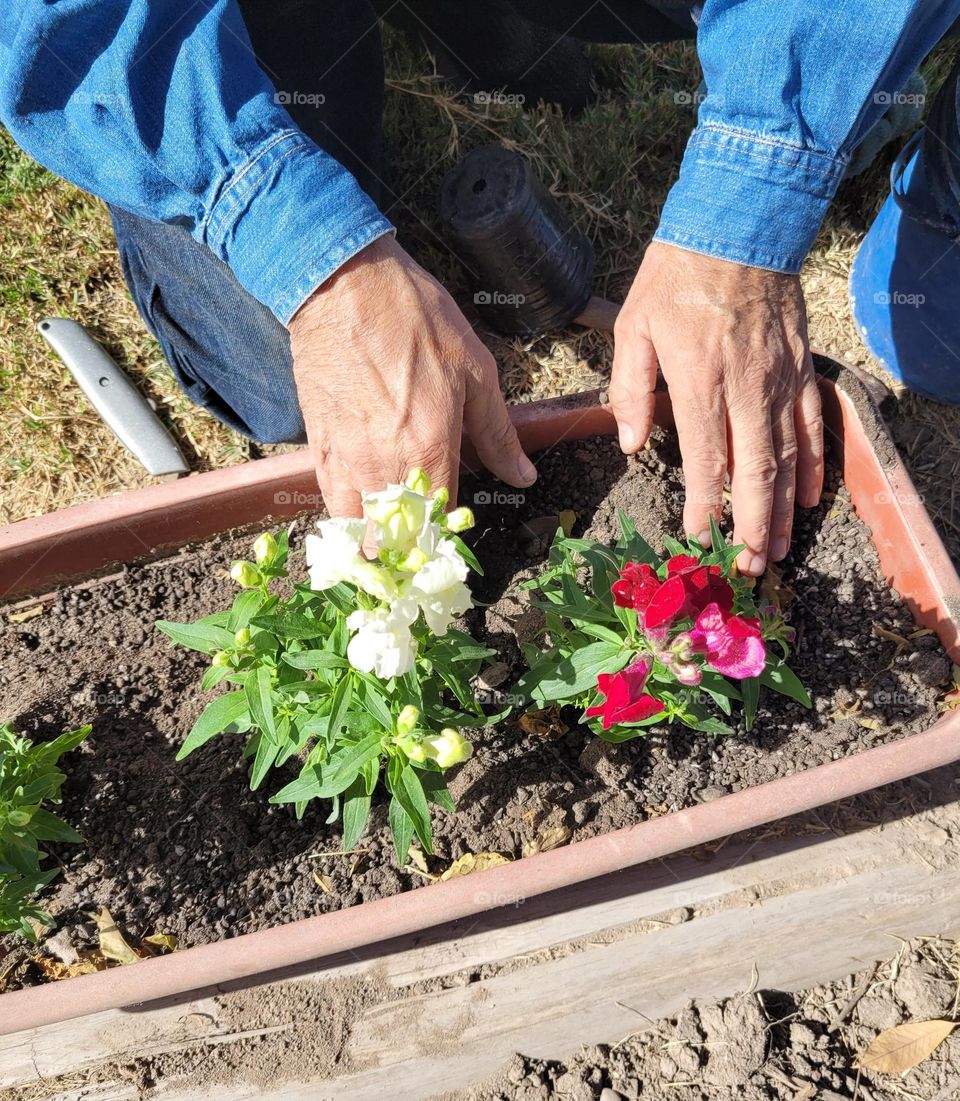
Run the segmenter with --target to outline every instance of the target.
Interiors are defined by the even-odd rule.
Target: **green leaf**
[[[296,669],[302,670],[339,669],[348,667],[348,661],[339,655],[326,650],[318,650],[314,649],[295,652],[286,652],[282,654],[282,661]]]
[[[470,548],[464,542],[460,537],[454,534],[448,534],[447,537],[452,539],[461,556],[471,569],[480,576],[483,576],[484,571]]]
[[[415,831],[426,853],[432,853],[432,834],[428,802],[418,772],[408,764],[400,772],[393,789],[393,794],[400,802],[414,824]]]
[[[218,697],[208,704],[192,728],[177,754],[176,759],[181,760],[218,733],[241,730],[245,719],[250,720],[246,696],[243,691],[234,691]]]
[[[347,674],[340,681],[333,694],[329,719],[328,732],[330,738],[336,740],[340,733],[341,728],[345,724],[353,696],[353,678],[352,674]]]
[[[580,648],[554,666],[550,676],[540,681],[536,689],[538,697],[548,701],[573,698],[595,688],[599,673],[615,673],[627,664],[633,654],[620,643],[601,641]]]
[[[360,695],[360,701],[362,705],[375,720],[380,723],[384,730],[389,732],[393,727],[393,718],[386,698],[380,690],[378,682],[368,674],[359,674],[364,687]]]
[[[253,767],[251,772],[250,789],[257,790],[262,783],[276,759],[281,747],[264,735],[257,735],[258,741]]]
[[[39,841],[81,842],[84,838],[58,816],[42,808],[38,808],[32,814],[28,829],[30,834]]]
[[[249,625],[251,619],[259,610],[264,597],[262,591],[255,589],[241,591],[237,596],[230,611],[227,626],[228,630],[233,633]]]
[[[398,862],[402,865],[406,862],[414,832],[414,823],[398,799],[394,796],[389,803],[388,819],[393,839]]]
[[[276,732],[273,701],[272,671],[267,666],[260,666],[246,677],[244,685],[248,708],[254,724],[267,734],[271,741],[276,742]]]
[[[447,787],[442,773],[437,770],[422,768],[417,771],[428,802],[436,804],[449,813],[454,813],[455,809],[454,801]]]
[[[711,512],[709,518],[709,522],[711,542],[711,548],[714,553],[722,553],[726,548],[726,542],[715,517]]]
[[[789,667],[782,663],[768,666],[759,677],[760,684],[777,692],[793,699],[808,709],[813,705],[808,693],[797,677]]]
[[[172,639],[176,644],[208,654],[231,647],[234,642],[233,633],[225,627],[202,620],[194,624],[183,624],[158,619],[155,625],[162,632]]]
[[[297,613],[286,612],[282,615],[272,616],[258,616],[250,620],[250,625],[267,631],[280,638],[292,640],[312,639],[323,635],[327,632],[322,621]]]
[[[746,729],[751,730],[757,713],[760,690],[760,677],[744,678],[740,683],[741,689]]]
[[[654,550],[638,533],[634,521],[622,510],[618,508],[617,513],[623,536],[622,544],[625,559],[648,564],[655,567],[659,565],[660,559]]]
[[[300,776],[270,798],[271,803],[299,802],[314,798],[333,798],[348,788],[368,761],[379,755],[383,732],[378,730],[359,741],[343,749],[323,765],[307,764],[301,772]]]
[[[361,775],[356,777],[352,784],[346,789],[343,795],[343,834],[342,847],[348,851],[354,848],[360,838],[369,815],[371,803],[371,796],[365,792],[366,778]]]

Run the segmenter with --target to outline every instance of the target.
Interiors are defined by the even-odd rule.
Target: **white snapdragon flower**
[[[429,519],[431,504],[431,499],[404,485],[391,484],[383,491],[363,495],[363,513],[373,524],[377,543],[380,549],[398,555],[407,555],[417,544],[418,537]]]
[[[350,582],[377,599],[390,600],[396,596],[397,587],[392,575],[363,556],[361,548],[366,528],[365,521],[359,519],[335,518],[318,522],[319,535],[308,535],[304,540],[311,587],[316,590],[324,590],[342,582]]]
[[[468,572],[468,566],[461,556],[455,544],[449,539],[439,539],[432,558],[415,573],[404,592],[418,604],[431,631],[438,636],[445,635],[452,621],[472,607],[471,593],[465,582]]]
[[[413,668],[417,646],[410,629],[419,612],[416,603],[408,598],[397,598],[391,606],[372,610],[358,609],[347,617],[347,627],[355,632],[348,645],[347,656],[351,665],[361,672],[372,672],[383,680],[402,675]]]

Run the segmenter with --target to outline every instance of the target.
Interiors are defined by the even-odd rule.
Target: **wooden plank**
[[[770,904],[807,898],[812,890],[834,891],[843,899],[862,875],[903,876],[911,890],[897,888],[926,922],[937,911],[916,905],[916,898],[930,891],[930,868],[912,853],[909,822],[839,838],[770,839],[754,843],[724,846],[708,863],[691,855],[655,863],[490,913],[471,924],[459,923],[358,954],[322,961],[310,971],[285,976],[289,980],[322,982],[376,971],[378,979],[396,990],[426,979],[472,970],[481,964],[518,959],[542,949],[599,935],[656,947],[654,952],[705,927],[706,916],[680,926],[650,924],[650,919],[680,907],[721,908],[714,917],[732,921],[734,927],[753,920],[757,894],[780,893]],[[207,991],[192,999],[132,1012],[113,1011],[0,1039],[0,1084],[24,1084],[131,1054],[158,1053],[184,1044],[184,1018],[205,1022],[210,1038],[217,1032],[218,1007],[214,996],[223,991]],[[378,1015],[402,1012],[395,1001],[372,1009],[357,1033],[356,1044],[376,1047],[385,1058],[402,1050],[408,1058],[412,1052],[377,1031]],[[476,986],[444,992],[452,1000],[436,1012],[475,1011]],[[582,952],[553,963],[572,967],[572,978],[581,981],[572,960],[585,956]],[[891,920],[891,905],[873,907],[878,921]],[[778,911],[765,903],[757,909],[776,923]],[[945,878],[936,881],[940,900],[950,895]],[[422,1009],[420,1000],[404,1000],[402,1006]],[[877,954],[882,955],[890,942],[877,940]],[[372,1029],[378,1032],[376,1042],[361,1039]],[[599,1017],[612,1022],[618,1017],[604,1009]],[[535,987],[540,988],[543,973],[537,965]],[[191,1041],[206,1043],[203,1028]],[[422,1007],[440,1005],[427,996]],[[523,1008],[525,1028],[532,1008]],[[937,931],[932,920],[921,931]],[[425,1060],[418,1054],[418,1076]]]

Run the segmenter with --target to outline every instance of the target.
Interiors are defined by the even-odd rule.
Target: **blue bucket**
[[[936,97],[926,128],[913,135],[891,168],[891,192],[858,251],[850,277],[850,296],[854,319],[863,342],[891,374],[911,390],[942,402],[960,404],[960,132],[958,128],[958,68],[952,73]]]

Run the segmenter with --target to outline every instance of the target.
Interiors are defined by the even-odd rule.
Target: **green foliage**
[[[390,795],[389,818],[399,860],[403,861],[414,835],[431,852],[430,804],[452,811],[454,805],[443,778],[443,768],[467,756],[470,746],[454,727],[485,727],[502,716],[486,716],[469,683],[493,652],[454,628],[438,638],[421,621],[412,628],[417,641],[416,667],[409,673],[387,680],[352,668],[346,654],[351,635],[346,616],[364,606],[365,594],[346,582],[318,593],[306,583],[290,583],[287,570],[288,540],[280,534],[268,557],[257,562],[261,582],[238,593],[230,609],[188,624],[159,621],[156,626],[175,642],[212,657],[201,686],[205,691],[224,681],[231,690],[212,699],[188,733],[176,757],[179,761],[219,734],[244,734],[252,790],[261,787],[278,770],[282,778],[299,762],[298,775],[273,791],[271,803],[292,804],[299,818],[313,799],[330,800],[332,807],[328,822],[343,820],[343,847],[353,847],[364,831],[378,779]],[[284,582],[284,596],[270,590],[276,581]]]
[[[38,891],[56,875],[58,869],[42,869],[41,864],[48,855],[41,846],[44,842],[80,842],[80,835],[43,804],[58,803],[65,774],[58,766],[59,758],[76,747],[91,732],[89,726],[63,734],[50,742],[35,744],[25,737],[16,736],[9,724],[0,725],[0,932],[17,931],[33,942],[36,938],[31,921],[49,922],[48,916],[32,899]]]

